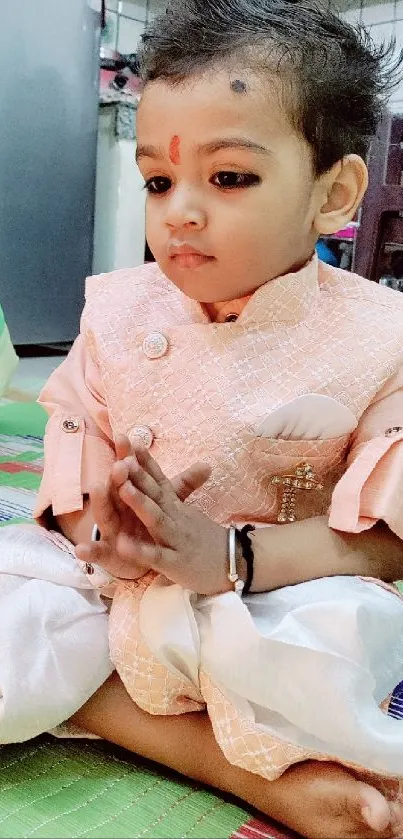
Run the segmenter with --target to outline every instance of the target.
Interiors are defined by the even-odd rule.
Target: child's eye
[[[169,178],[161,176],[156,176],[146,181],[145,188],[149,193],[154,195],[158,194],[162,194],[168,192],[171,187],[171,181]]]
[[[227,171],[222,171],[214,175],[211,181],[214,185],[219,187],[222,189],[233,189],[250,187],[260,183],[260,179],[258,176],[251,173],[242,173]]]

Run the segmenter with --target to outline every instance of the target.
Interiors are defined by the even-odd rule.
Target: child
[[[90,280],[81,333],[65,363],[54,373],[40,398],[49,412],[44,476],[36,512],[63,532],[24,531],[25,552],[15,530],[1,536],[12,601],[3,630],[10,637],[29,597],[30,632],[21,669],[43,648],[47,695],[39,697],[33,672],[24,737],[59,723],[82,705],[113,669],[103,648],[107,618],[103,592],[110,579],[92,560],[117,577],[132,579],[152,568],[173,582],[118,583],[111,617],[111,646],[122,680],[148,710],[172,712],[220,702],[225,713],[212,714],[218,740],[234,762],[258,774],[228,764],[217,749],[201,714],[156,718],[141,713],[113,676],[73,719],[75,723],[185,773],[234,792],[309,837],[399,836],[400,805],[339,767],[302,763],[267,783],[289,765],[312,756],[354,763],[353,753],[376,774],[397,775],[400,722],[382,716],[376,707],[402,678],[403,605],[395,592],[344,574],[397,579],[401,568],[401,402],[403,303],[398,294],[318,263],[314,253],[317,236],[341,229],[354,215],[366,188],[365,152],[376,123],[382,86],[381,61],[348,26],[309,2],[240,0],[235,6],[211,0],[180,0],[154,27],[144,49],[146,87],[138,115],[138,159],[148,188],[147,237],[158,264]],[[258,725],[282,746],[269,768],[267,741],[259,743],[256,764],[232,747],[233,731],[224,718],[226,712],[255,737]],[[270,643],[264,667],[274,667],[269,708],[265,680],[256,680],[257,653],[244,642],[256,626]],[[232,566],[252,584],[253,595],[242,601],[229,591],[227,534]],[[232,522],[262,525],[234,551]],[[1,737],[11,737],[13,685],[5,692],[1,673],[5,712]],[[72,544],[88,542],[95,520],[101,529],[102,542],[76,549],[81,561],[74,562]],[[141,656],[151,675],[161,676],[171,693],[150,692]],[[172,490],[166,479],[199,459],[210,464],[211,478],[201,465],[179,476]],[[203,659],[201,689],[197,681],[199,632]],[[294,678],[280,668],[287,643],[294,655],[285,659]],[[312,583],[266,594],[271,589],[313,579]],[[328,730],[330,705],[340,742]],[[317,667],[327,662],[323,686],[317,681]],[[40,646],[33,630],[35,619],[44,629]],[[126,433],[138,458],[129,457],[129,444],[117,436]],[[20,665],[16,655],[9,662],[14,677]],[[323,697],[329,708],[317,709],[316,696]],[[136,627],[138,613],[147,643]],[[156,459],[134,444],[140,440]],[[378,730],[369,741],[371,719]],[[336,708],[339,686],[343,714]],[[193,753],[183,747],[190,736]],[[91,490],[105,479],[106,489]],[[340,681],[333,664],[340,660]],[[178,501],[194,493],[186,506]]]

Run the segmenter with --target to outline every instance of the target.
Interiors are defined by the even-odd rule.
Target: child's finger
[[[135,447],[136,455],[135,459],[130,458],[125,460],[129,463],[129,476],[135,486],[163,507],[166,500],[169,504],[174,493],[182,502],[207,481],[211,474],[211,467],[204,463],[195,463],[173,479],[169,480],[160,468],[156,461],[144,447]],[[169,495],[164,497],[160,490]],[[140,470],[137,465],[140,464]]]
[[[159,486],[163,486],[172,490],[172,485],[170,481],[164,473],[156,461],[145,447],[136,444],[133,448],[136,457],[140,465],[154,480]]]
[[[106,539],[113,537],[120,526],[120,519],[113,500],[113,488],[110,482],[106,485],[95,485],[90,492],[90,498],[91,510],[95,521],[103,537]]]
[[[173,499],[176,500],[176,495],[168,479],[163,476],[164,481],[157,482],[142,465],[135,456],[126,458],[125,462],[128,467],[129,473],[128,477],[133,486],[156,503],[169,514],[170,508]]]
[[[172,520],[159,505],[133,485],[131,481],[127,481],[119,490],[119,496],[139,519],[145,527],[152,539],[158,543],[160,542],[166,545],[174,544],[174,529]]]
[[[209,478],[211,474],[211,468],[208,464],[202,463],[196,463],[172,479],[171,483],[173,489],[180,500],[183,501],[187,499],[190,495],[204,484]]]
[[[122,434],[118,434],[115,439],[115,449],[118,460],[123,460],[127,457],[132,453],[132,447],[130,441],[126,435]]]
[[[102,564],[100,561],[104,553],[104,543],[100,542],[95,542],[90,545],[85,543],[81,543],[76,545],[74,550],[77,558],[83,562],[88,563]]]
[[[112,467],[111,474],[111,480],[113,485],[117,490],[129,477],[129,471],[128,460],[127,458],[124,460],[119,460],[114,463]]]
[[[75,553],[78,559],[88,564],[96,564],[103,565],[103,559],[106,559],[106,550],[105,545],[108,543],[100,542],[95,542],[90,545],[85,543],[79,544],[75,546]]]
[[[138,553],[138,560],[145,569],[149,569],[161,573],[173,582],[177,582],[175,573],[171,576],[176,566],[177,560],[177,553],[168,547],[153,543],[140,543]]]
[[[127,562],[124,557],[114,552],[112,555],[109,543],[102,540],[89,544],[80,544],[75,547],[75,553],[78,559],[90,565],[98,565],[108,573],[117,578],[131,580],[143,575],[145,570],[138,570],[137,565]]]

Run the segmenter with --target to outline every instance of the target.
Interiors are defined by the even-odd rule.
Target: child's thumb
[[[101,484],[97,484],[90,491],[90,497],[91,511],[94,519],[102,535],[103,539],[107,540],[113,536],[118,528],[120,523],[119,517],[116,510],[107,487]]]
[[[186,500],[192,493],[203,485],[209,478],[211,474],[211,468],[208,464],[202,463],[196,463],[171,480],[172,487],[179,498],[182,501]]]

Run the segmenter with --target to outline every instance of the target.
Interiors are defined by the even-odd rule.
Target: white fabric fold
[[[93,589],[77,560],[69,550],[66,540],[53,540],[39,527],[8,527],[0,530],[0,743],[18,742],[29,739],[62,723],[81,707],[109,676],[113,669],[109,657],[107,608],[99,592]]]
[[[402,775],[403,725],[377,707],[403,678],[403,602],[399,597],[375,584],[352,577],[334,577],[314,581],[268,593],[252,595],[242,600],[233,593],[207,598],[183,593],[179,586],[165,584],[165,598],[162,583],[147,589],[141,601],[141,632],[154,653],[168,668],[187,676],[191,674],[196,685],[199,667],[241,713],[262,729],[292,745],[319,752],[349,763],[355,763],[380,774]],[[194,638],[193,619],[197,624],[199,638]]]

